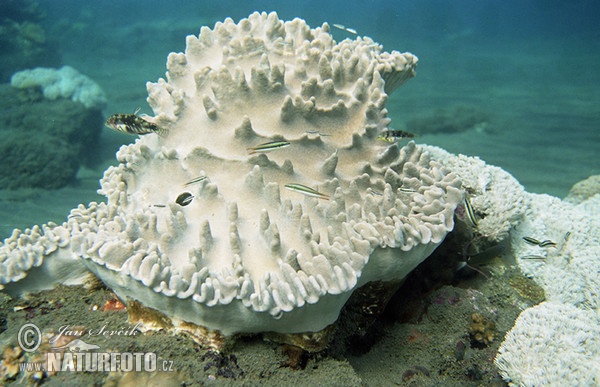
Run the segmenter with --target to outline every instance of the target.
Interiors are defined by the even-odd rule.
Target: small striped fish
[[[407,131],[397,130],[386,130],[376,138],[379,140],[385,141],[389,143],[392,143],[403,140],[407,138],[413,138],[416,136],[412,133],[406,132]]]
[[[532,245],[540,245],[541,242],[533,237],[526,236],[522,238],[524,241]]]
[[[466,214],[466,218],[472,227],[477,227],[478,223],[477,224],[477,219],[474,211],[469,199],[465,195],[464,202],[464,206]]]
[[[356,35],[357,33],[357,31],[355,29],[347,27],[341,24],[339,24],[335,23],[337,24],[332,24],[332,26],[338,29],[348,32],[348,33]]]
[[[269,142],[261,144],[255,147],[247,148],[247,149],[251,155],[256,153],[263,152],[267,152],[278,149],[284,148],[290,145],[290,142],[286,141],[272,141],[274,142]]]
[[[557,245],[557,243],[550,240],[543,240],[545,241],[541,241],[539,244],[540,247],[556,247]]]
[[[521,239],[525,240],[528,243],[532,245],[537,245],[540,247],[556,247],[557,243],[550,240],[546,240],[540,241],[532,237],[526,236]]]
[[[538,255],[528,255],[520,257],[520,259],[528,259],[541,260],[545,260],[546,258],[546,257]]]
[[[196,178],[189,181],[184,184],[184,186],[187,186],[198,183],[205,180],[208,177],[204,176],[200,176]]]
[[[105,124],[109,128],[118,132],[134,135],[143,135],[155,133],[161,136],[166,135],[167,131],[164,129],[159,127],[155,124],[148,121],[134,113],[135,114],[112,114],[107,120]]]
[[[289,190],[303,194],[308,196],[315,197],[319,199],[329,200],[329,196],[325,194],[319,192],[311,188],[301,184],[295,183],[289,183],[291,184],[286,184],[285,187]]]

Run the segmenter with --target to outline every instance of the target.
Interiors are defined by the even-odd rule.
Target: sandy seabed
[[[64,287],[33,294],[25,299],[13,299],[0,294],[0,320],[3,324],[0,340],[4,352],[16,346],[19,329],[27,323],[36,325],[45,336],[78,331],[84,333],[77,338],[98,348],[94,352],[124,353],[151,353],[156,355],[158,367],[167,367],[165,372],[59,372],[43,377],[43,385],[136,385],[154,382],[158,385],[212,385],[279,386],[283,385],[370,386],[398,385],[403,386],[454,386],[505,385],[492,362],[504,335],[511,327],[522,309],[540,301],[535,292],[536,287],[499,256],[487,270],[487,279],[479,274],[456,276],[446,270],[446,277],[433,270],[445,258],[441,253],[415,270],[390,302],[385,312],[368,329],[357,334],[355,325],[347,308],[343,311],[328,348],[320,353],[298,353],[286,346],[269,341],[258,335],[237,338],[231,347],[219,353],[200,348],[191,338],[184,335],[173,335],[164,331],[141,333],[128,323],[126,310],[104,307],[114,305],[115,297],[110,290],[102,288],[90,290],[80,286]],[[479,315],[494,323],[489,330],[491,341],[485,343],[475,340],[473,315]],[[0,372],[0,380],[7,385],[29,383],[35,380],[32,373],[20,372],[9,380]],[[39,351],[21,356],[11,363],[40,361],[43,345]]]

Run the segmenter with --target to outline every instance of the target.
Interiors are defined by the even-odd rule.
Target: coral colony
[[[327,23],[312,30],[301,18],[283,23],[275,13],[255,13],[235,24],[230,18],[187,38],[185,53],[171,53],[168,58],[166,78],[147,84],[148,100],[155,116],[113,115],[107,124],[118,130],[141,135],[135,142],[117,151],[118,165],[105,171],[99,191],[107,201],[75,207],[62,225],[52,223],[16,231],[0,245],[0,283],[10,295],[51,287],[60,282],[76,283],[91,271],[126,302],[132,321],[140,321],[148,329],[168,326],[191,331],[200,343],[215,347],[237,334],[274,331],[307,349],[321,349],[327,342],[313,344],[318,332],[327,331],[354,290],[371,281],[398,283],[431,253],[454,227],[455,208],[470,214],[478,235],[493,242],[509,239],[519,255],[545,254],[546,260],[517,260],[533,275],[543,276],[547,293],[553,285],[541,270],[559,259],[558,247],[523,246],[523,235],[557,241],[568,231],[573,235],[559,247],[579,263],[577,249],[591,241],[575,234],[599,221],[580,217],[570,230],[561,231],[550,218],[527,220],[541,212],[549,196],[527,194],[511,175],[474,158],[452,155],[438,148],[378,140],[392,130],[385,106],[388,95],[414,75],[417,58],[409,53],[385,52],[367,36],[335,43]],[[518,334],[531,323],[543,331],[544,317],[522,315],[504,346],[497,362],[505,378],[517,382],[552,380],[553,375],[519,368],[526,350],[538,355],[539,368],[565,351],[547,340],[539,343]],[[546,299],[597,319],[596,313],[581,309],[558,290],[549,292]],[[582,284],[579,302],[597,310],[599,300]],[[566,271],[578,282],[585,265],[571,267],[565,262],[553,272]],[[575,205],[557,201],[562,207],[561,218],[579,213]],[[598,284],[598,275],[587,272],[588,282]],[[590,344],[582,350],[597,355],[599,351]],[[549,355],[543,345],[553,348]]]
[[[186,52],[169,54],[166,78],[147,85],[154,117],[112,117],[108,125],[144,120],[167,133],[161,137],[149,130],[133,144],[121,148],[116,155],[120,164],[105,171],[100,191],[108,201],[75,208],[64,225],[46,225],[13,234],[1,249],[10,259],[4,263],[3,282],[9,291],[50,284],[55,278],[43,278],[34,268],[42,265],[84,265],[124,300],[130,299],[162,313],[174,322],[192,323],[225,336],[247,332],[302,333],[320,331],[333,323],[353,290],[370,281],[400,281],[441,243],[453,226],[453,213],[462,198],[459,180],[412,143],[403,148],[376,139],[390,124],[385,106],[388,93],[413,76],[417,58],[410,54],[380,52],[368,37],[334,43],[328,25],[312,30],[300,18],[284,24],[275,14],[254,14],[236,24],[230,19],[187,39]]]

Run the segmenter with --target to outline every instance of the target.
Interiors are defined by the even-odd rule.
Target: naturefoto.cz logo
[[[135,336],[139,333],[137,325],[130,329],[124,330],[108,330],[106,326],[96,330],[85,330],[73,328],[67,325],[60,327],[58,334],[52,335],[46,339],[38,327],[34,324],[28,323],[21,327],[17,337],[19,346],[23,351],[31,353],[37,351],[41,353],[43,361],[39,362],[26,362],[20,363],[20,369],[25,372],[40,371],[51,373],[68,371],[87,372],[114,372],[119,371],[126,372],[135,371],[139,372],[172,371],[173,367],[172,361],[159,359],[155,352],[104,352],[99,345],[88,343],[83,338],[114,335],[125,336]]]

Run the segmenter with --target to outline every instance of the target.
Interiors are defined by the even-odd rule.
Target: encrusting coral
[[[495,337],[495,326],[494,322],[486,318],[479,313],[473,313],[471,317],[472,321],[468,328],[469,333],[472,341],[476,346],[486,346],[493,342]]]
[[[191,323],[228,335],[244,332],[316,333],[334,322],[352,291],[370,281],[400,281],[438,246],[453,227],[453,212],[462,199],[459,180],[412,142],[402,148],[375,140],[378,134],[390,128],[385,105],[388,94],[412,76],[418,59],[411,54],[381,52],[381,47],[367,37],[334,42],[327,24],[312,30],[300,19],[282,23],[275,14],[255,13],[235,24],[230,18],[210,29],[204,26],[198,36],[187,36],[186,52],[169,54],[166,77],[148,85],[148,101],[156,116],[143,118],[167,134],[147,134],[117,152],[118,165],[105,171],[99,192],[107,197],[106,203],[93,203],[73,209],[63,225],[50,224],[15,232],[0,246],[1,282],[11,294],[49,286],[64,279],[64,267],[71,268],[70,280],[83,264],[124,300],[129,298],[160,312],[176,325]],[[279,143],[269,153],[263,152],[264,144]]]

